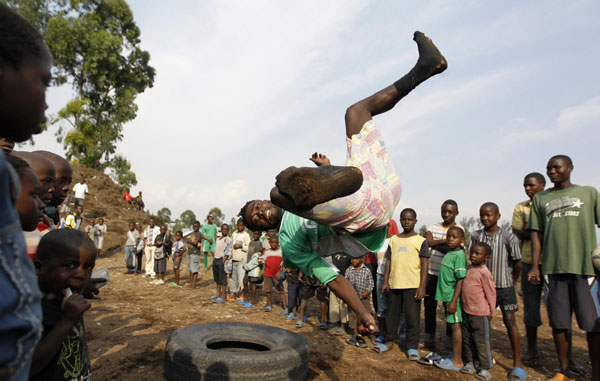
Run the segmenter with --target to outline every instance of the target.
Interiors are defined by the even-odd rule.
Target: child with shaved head
[[[60,219],[58,210],[58,206],[62,204],[66,198],[69,191],[73,175],[73,169],[66,159],[54,153],[47,151],[35,151],[33,152],[49,160],[54,165],[55,169],[54,190],[51,201],[47,203],[43,213],[51,218],[55,225],[58,225]]]
[[[471,245],[479,242],[483,242],[489,245],[492,251],[487,265],[492,274],[496,289],[497,304],[501,310],[504,324],[507,329],[512,348],[513,367],[508,378],[526,379],[527,375],[521,358],[520,341],[520,336],[515,316],[518,308],[515,286],[521,271],[521,255],[518,238],[509,230],[505,230],[498,226],[498,221],[501,216],[498,205],[492,202],[486,202],[480,208],[480,220],[484,228],[473,233],[471,237]]]
[[[90,379],[91,367],[82,315],[92,306],[80,293],[90,280],[95,263],[97,250],[93,242],[84,232],[73,229],[61,229],[49,232],[41,239],[34,261],[39,287],[42,293],[43,329],[42,338],[35,350],[31,369],[30,380],[55,380]]]

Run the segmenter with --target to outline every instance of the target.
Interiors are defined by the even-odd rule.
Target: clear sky
[[[358,0],[285,2],[277,1],[175,1],[142,0],[129,2],[141,31],[142,47],[151,53],[151,64],[157,69],[156,85],[138,97],[138,118],[127,124],[117,150],[129,159],[140,183],[132,191],[143,190],[147,207],[153,212],[166,205],[177,217],[184,209],[192,209],[202,221],[212,206],[220,207],[229,220],[249,198],[267,198],[277,172],[289,166],[309,166],[308,156],[315,151],[326,153],[335,164],[345,162],[344,111],[349,105],[396,81],[412,67],[418,55],[411,35],[418,29],[431,37],[449,62],[449,69],[418,87],[391,111],[375,118],[403,183],[403,196],[394,216],[396,220],[402,207],[412,206],[419,214],[418,226],[440,221],[439,208],[443,199],[456,199],[462,216],[475,216],[481,203],[494,200],[500,206],[503,218],[509,220],[515,203],[526,199],[522,186],[523,175],[533,171],[544,172],[548,158],[558,153],[570,155],[574,162],[573,183],[599,187],[598,150],[600,139],[600,80],[598,72],[600,29],[600,1],[483,2],[479,1],[366,1]],[[70,97],[70,88],[49,89],[50,113],[55,113]],[[62,152],[54,137],[55,127],[36,138],[36,148]]]

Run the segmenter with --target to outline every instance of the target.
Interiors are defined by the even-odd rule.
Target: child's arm
[[[462,290],[463,279],[458,279],[456,285],[453,297],[451,301],[447,306],[447,312],[451,314],[456,313],[457,309],[457,304],[459,296],[460,297]]]
[[[303,282],[303,277],[304,275],[302,271],[300,269],[298,276],[298,280],[301,282]]]
[[[482,277],[482,286],[484,293],[484,295],[489,307],[489,312],[490,320],[493,316],[495,311],[496,305],[496,290],[495,285],[493,279],[489,273],[487,277]]]
[[[71,331],[74,326],[82,319],[84,312],[90,308],[91,303],[82,296],[78,294],[74,294],[67,299],[62,309],[60,318],[57,324],[38,344],[35,349],[30,370],[30,377],[34,376],[46,367],[55,355],[61,348],[63,342],[66,337]]]
[[[428,276],[428,259],[430,258],[424,257],[420,257],[420,280],[419,287],[416,292],[414,299],[418,301],[422,299],[426,296],[426,288]]]
[[[381,293],[385,293],[385,292],[389,291],[389,277],[391,266],[391,249],[389,245],[386,250],[385,257],[386,261],[384,273],[384,279],[383,283],[381,287]]]
[[[448,250],[446,239],[441,239],[437,240],[433,239],[433,234],[429,231],[427,231],[424,236],[429,247],[435,247],[435,249],[445,254]]]

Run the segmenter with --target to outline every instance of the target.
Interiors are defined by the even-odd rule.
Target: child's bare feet
[[[300,168],[294,167],[290,167],[279,173],[276,178],[276,186],[280,194],[293,202],[297,210],[304,211],[309,210],[315,206],[333,199],[346,196],[355,192],[361,187],[363,180],[362,172],[357,167],[345,167],[339,166],[326,165],[315,168],[310,168],[304,167]]]

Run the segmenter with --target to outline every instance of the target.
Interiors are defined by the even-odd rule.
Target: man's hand
[[[364,299],[365,299],[369,297],[369,292],[368,290],[364,290],[362,293],[361,297]]]
[[[371,313],[365,310],[359,316],[357,329],[358,333],[363,334],[373,334],[377,332],[378,328],[375,320]]]
[[[423,299],[426,295],[426,287],[419,287],[416,292],[414,298],[415,301],[419,301]]]
[[[233,247],[233,249],[241,249],[242,247],[242,245],[240,244],[234,244]]]
[[[310,159],[308,160],[310,160],[318,166],[329,165],[331,165],[331,163],[327,156],[323,154],[315,152],[316,153],[313,153]]]
[[[532,284],[540,284],[540,275],[539,268],[533,265],[527,277],[528,282]]]
[[[80,321],[85,311],[86,311],[91,307],[91,303],[87,300],[81,295],[78,294],[74,294],[68,298],[67,298],[63,306],[61,314],[61,318],[70,323],[74,326],[76,324]]]
[[[446,309],[449,314],[453,314],[456,313],[457,309],[457,303],[458,302],[454,301],[448,304]]]
[[[385,293],[387,293],[389,290],[389,286],[387,282],[384,282],[381,287],[381,290],[380,290],[382,294]]]

